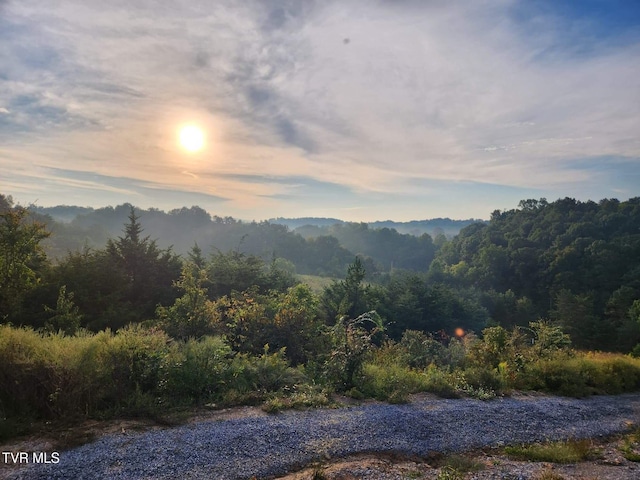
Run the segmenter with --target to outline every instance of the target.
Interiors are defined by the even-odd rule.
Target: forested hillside
[[[108,238],[104,247],[77,249],[54,261],[46,254],[45,241],[57,232],[47,231],[49,219],[13,204],[11,198],[0,196],[0,381],[6,388],[0,391],[0,437],[19,431],[22,419],[119,414],[156,414],[160,407],[215,402],[224,405],[261,402],[271,411],[290,406],[327,404],[330,392],[405,402],[409,392],[428,391],[445,396],[468,395],[486,399],[510,389],[533,389],[577,396],[640,390],[640,360],[618,354],[595,354],[594,349],[640,354],[640,198],[582,203],[569,198],[550,203],[544,200],[523,200],[517,209],[493,213],[490,222],[469,225],[455,239],[404,236],[390,229],[374,230],[363,224],[342,224],[330,228],[335,235],[306,240],[278,225],[237,222],[232,219],[210,219],[220,230],[207,231],[208,239],[235,239],[206,251],[195,244],[182,257],[146,233],[147,223],[180,220],[183,229],[197,229],[206,213],[196,209],[169,212],[139,212],[130,205],[101,211],[107,226],[118,210],[128,210],[120,235]],[[346,270],[320,292],[314,292],[295,275],[294,263],[327,272]],[[257,249],[272,248],[270,260],[239,248],[248,244]],[[100,231],[78,216],[70,228]],[[377,273],[375,262],[394,264],[387,274]],[[341,246],[339,242],[351,244],[359,256]]]
[[[399,222],[390,220],[382,221],[377,221],[366,224],[369,228],[376,229],[380,229],[384,228],[393,229],[400,233],[420,236],[426,233],[435,238],[439,235],[444,235],[449,238],[455,236],[463,228],[473,223],[484,222],[479,219],[455,220],[448,218],[436,218],[425,220],[416,220],[405,222]],[[300,218],[279,218],[270,219],[269,222],[288,226],[291,230],[303,229],[299,232],[306,231],[310,235],[316,236],[326,234],[330,234],[326,231],[337,224],[353,223],[337,219],[331,218],[316,218],[312,217]]]
[[[576,345],[586,348],[629,350],[638,340],[638,327],[636,319],[629,316],[629,310],[640,297],[640,197],[623,202],[613,199],[583,202],[568,198],[549,203],[545,199],[521,201],[517,209],[492,212],[490,223],[472,225],[463,229],[453,241],[444,246],[430,268],[429,275],[432,280],[487,292],[491,299],[488,305],[492,312],[492,320],[504,326],[523,325],[533,316],[542,316],[556,321],[569,334]]]
[[[185,257],[196,243],[207,255],[213,251],[226,252],[232,250],[261,257],[266,263],[275,258],[282,258],[292,263],[297,273],[337,277],[344,276],[348,265],[356,254],[362,256],[370,273],[387,272],[394,268],[426,272],[436,250],[430,237],[425,234],[419,237],[408,234],[401,234],[388,228],[370,229],[366,224],[346,223],[305,238],[282,224],[267,222],[243,222],[230,217],[212,216],[201,207],[185,207],[165,212],[155,209],[142,210],[136,208],[136,213],[144,227],[145,234],[156,240],[160,248],[172,248],[173,252]],[[30,208],[37,219],[44,223],[52,235],[43,242],[51,260],[64,258],[68,252],[80,250],[86,246],[99,249],[104,247],[109,239],[119,236],[133,206],[128,203],[119,206],[96,209],[73,207]]]

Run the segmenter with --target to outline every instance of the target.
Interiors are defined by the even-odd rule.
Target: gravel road
[[[59,464],[32,464],[12,474],[9,478],[16,479],[246,479],[281,475],[320,459],[340,457],[366,452],[385,452],[424,456],[434,452],[449,452],[470,450],[475,448],[550,439],[596,437],[626,430],[630,423],[640,424],[640,393],[617,396],[603,396],[580,400],[554,397],[522,396],[498,399],[486,402],[469,399],[453,400],[422,398],[405,405],[369,404],[342,408],[305,411],[290,411],[271,416],[200,422],[169,429],[106,436],[93,443],[60,453]]]

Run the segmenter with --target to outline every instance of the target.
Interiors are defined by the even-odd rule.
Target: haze
[[[439,1],[242,1],[139,2],[83,0],[58,2],[0,0],[0,163],[3,192],[26,204],[102,206],[130,202],[140,207],[173,208],[196,204],[213,213],[252,220],[276,217],[332,217],[356,221],[421,219],[434,217],[487,218],[494,209],[513,208],[524,198],[626,199],[640,192],[640,3],[635,0],[536,1],[497,0]],[[195,154],[180,147],[177,131],[187,123],[203,129],[207,144]]]

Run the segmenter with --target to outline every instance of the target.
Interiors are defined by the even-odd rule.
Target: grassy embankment
[[[291,367],[283,351],[251,355],[233,352],[221,337],[205,337],[199,340],[175,341],[159,330],[130,327],[116,332],[84,333],[74,336],[44,333],[4,325],[0,329],[0,440],[25,432],[33,421],[44,420],[75,422],[88,418],[137,417],[160,417],[173,410],[205,405],[262,404],[266,411],[329,404],[329,392],[342,390],[340,385],[321,364]],[[342,391],[356,398],[373,398],[393,402],[405,402],[411,393],[431,392],[444,397],[469,396],[486,399],[514,390],[534,390],[576,397],[598,394],[615,394],[640,390],[640,359],[618,354],[578,352],[565,348],[542,349],[540,345],[514,341],[515,333],[503,343],[496,341],[496,331],[486,331],[483,340],[470,336],[444,345],[419,332],[408,332],[400,343],[388,342],[372,349],[363,356],[352,385]]]

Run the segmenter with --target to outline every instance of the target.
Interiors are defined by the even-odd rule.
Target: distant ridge
[[[369,228],[378,229],[387,228],[394,229],[400,233],[418,236],[427,233],[432,236],[443,234],[448,237],[456,236],[462,228],[474,223],[487,223],[487,220],[477,219],[455,220],[448,218],[433,218],[435,219],[417,220],[405,222],[398,222],[390,220],[370,222],[365,222]],[[293,230],[303,227],[316,227],[323,228],[332,226],[337,224],[354,223],[360,222],[347,222],[333,218],[314,217],[294,218],[287,218],[280,217],[267,220],[271,223],[284,225]],[[308,233],[310,229],[301,229]]]
[[[83,207],[77,206],[61,205],[50,207],[41,207],[33,204],[30,209],[41,214],[50,216],[54,219],[62,222],[69,223],[74,220],[78,216],[87,214],[95,211],[95,209],[91,207]]]
[[[268,220],[269,223],[276,224],[285,225],[291,229],[295,229],[299,227],[306,226],[326,227],[338,224],[346,223],[345,221],[335,218],[313,217],[289,218],[277,217],[279,218],[273,218]]]

